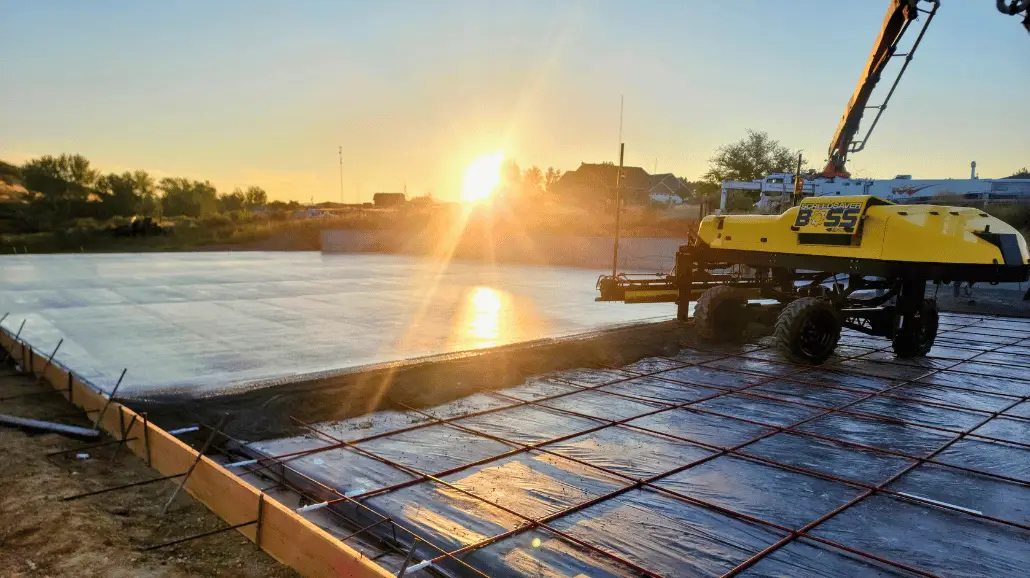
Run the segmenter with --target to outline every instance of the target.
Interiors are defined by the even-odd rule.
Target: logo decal
[[[801,203],[793,226],[797,228],[808,227],[815,227],[823,229],[828,233],[854,233],[864,207],[864,202],[840,201],[836,202],[820,202]]]
[[[920,191],[934,185],[925,185],[916,187],[911,185],[904,185],[906,186],[894,187],[892,189],[892,194],[897,195],[906,195],[911,196]]]

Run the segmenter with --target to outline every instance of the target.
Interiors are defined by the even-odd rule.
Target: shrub
[[[233,220],[228,215],[220,214],[214,214],[216,215],[207,216],[200,219],[200,225],[207,227],[224,227],[232,224]]]
[[[1006,205],[988,205],[985,210],[993,216],[1007,223],[1017,229],[1022,231],[1030,229],[1030,205],[1022,204],[1010,204]]]

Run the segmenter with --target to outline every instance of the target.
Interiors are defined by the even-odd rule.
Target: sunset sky
[[[147,169],[156,175],[209,179],[221,189],[252,184],[264,186],[272,199],[340,200],[338,145],[344,148],[344,201],[369,200],[375,191],[401,191],[452,200],[459,198],[464,166],[481,154],[502,150],[521,164],[573,169],[581,162],[617,161],[620,93],[625,95],[624,137],[628,163],[697,179],[718,146],[741,138],[747,128],[762,130],[822,165],[826,148],[878,31],[888,1],[765,0],[715,1],[400,1],[44,1],[0,0],[0,160],[18,163],[41,154],[83,153],[101,170]],[[999,14],[990,0],[945,0],[866,151],[853,155],[849,167],[860,176],[889,178],[901,172],[924,178],[967,177],[969,161],[977,160],[981,177],[1005,176],[1030,162],[1030,38],[1017,19]]]

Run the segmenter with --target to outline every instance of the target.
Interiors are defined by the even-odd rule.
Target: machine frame
[[[810,198],[779,216],[706,216],[690,243],[679,248],[673,274],[600,276],[597,285],[601,301],[648,302],[676,302],[680,320],[688,319],[691,302],[697,302],[694,318],[699,338],[728,341],[739,337],[749,322],[775,324],[777,340],[792,358],[818,364],[832,355],[842,327],[891,340],[899,357],[924,356],[932,346],[938,328],[936,299],[927,297],[927,284],[1026,282],[1030,265],[1025,241],[1013,228],[977,209],[948,207],[897,205],[874,197],[858,196],[831,199]]]

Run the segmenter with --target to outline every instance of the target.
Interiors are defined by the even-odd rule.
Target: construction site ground
[[[820,368],[790,364],[759,331],[742,344],[720,347],[693,342],[688,325],[669,322],[608,329],[591,334],[487,349],[470,355],[450,355],[360,373],[206,399],[153,404],[151,416],[162,427],[212,423],[229,409],[234,417],[208,455],[242,480],[391,574],[413,563],[412,578],[439,571],[452,576],[805,575],[966,576],[1018,574],[1027,566],[1025,500],[1030,484],[1026,437],[1030,383],[1023,360],[1030,351],[1030,320],[947,313],[936,346],[926,359],[900,360],[891,354],[889,341],[846,331],[836,357]],[[68,502],[60,498],[157,477],[141,460],[114,445],[56,456],[46,454],[86,444],[55,434],[32,435],[4,428],[0,437],[0,576],[292,576],[233,530],[148,553],[146,547],[226,527],[226,523],[184,495],[166,517],[159,514],[175,483],[162,482]],[[48,390],[9,366],[0,367],[0,412],[44,419],[74,411],[59,394],[20,396]],[[48,354],[36,350],[37,368]]]
[[[94,443],[53,433],[29,433],[17,429],[0,428],[0,575],[6,577],[153,577],[158,578],[259,576],[277,578],[291,578],[299,575],[268,557],[244,537],[233,531],[145,553],[145,547],[224,527],[225,523],[186,493],[180,494],[165,517],[159,511],[174,489],[176,482],[169,480],[71,501],[62,501],[63,497],[158,477],[138,457],[127,451],[115,452],[116,445],[82,451],[90,456],[80,460],[75,452],[50,457],[46,454]],[[42,418],[74,412],[75,408],[50,388],[38,385],[32,377],[17,374],[9,364],[0,368],[0,413]],[[62,422],[90,427],[84,416]],[[6,398],[32,392],[49,392],[45,394],[11,399]]]

